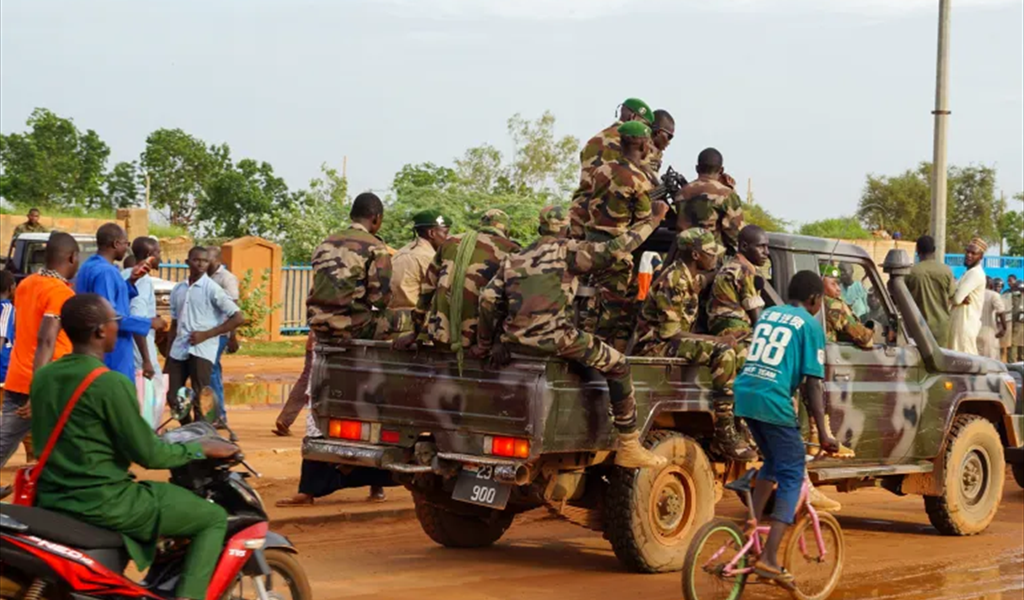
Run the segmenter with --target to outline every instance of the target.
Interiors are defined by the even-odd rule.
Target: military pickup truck
[[[561,360],[518,354],[510,365],[497,371],[467,357],[460,374],[454,355],[426,348],[401,353],[380,342],[356,342],[342,347],[316,346],[310,391],[323,437],[303,440],[304,457],[346,465],[386,469],[412,491],[420,524],[430,538],[447,547],[482,547],[496,542],[511,525],[516,514],[542,507],[573,522],[603,532],[623,564],[636,571],[655,572],[680,569],[692,533],[713,516],[725,483],[745,472],[747,465],[716,461],[708,451],[713,429],[709,371],[680,364],[677,359],[630,357],[639,418],[649,448],[671,460],[659,471],[622,469],[612,465],[614,442],[606,387],[601,376]],[[829,261],[849,264],[865,294],[857,316],[876,331],[876,346],[869,351],[844,343],[828,344],[825,389],[837,438],[856,451],[854,460],[822,459],[809,467],[813,482],[845,492],[876,485],[899,495],[920,494],[932,524],[944,535],[970,535],[984,530],[994,517],[1002,496],[1008,454],[1021,464],[1022,418],[1014,381],[1002,363],[939,349],[902,280],[913,264],[905,251],[893,250],[886,258],[883,277],[865,251],[854,245],[803,236],[770,235],[771,268],[761,292],[769,306],[783,303],[791,275]],[[661,229],[640,250],[666,251],[673,233]]]

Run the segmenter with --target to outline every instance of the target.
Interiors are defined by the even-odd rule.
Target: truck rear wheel
[[[1024,463],[1019,463],[1012,465],[1012,471],[1014,478],[1016,482],[1019,487],[1024,488]]]
[[[432,503],[420,494],[413,493],[415,513],[424,532],[435,542],[445,547],[454,548],[477,548],[489,546],[498,541],[511,525],[515,514],[509,511],[492,511],[489,517],[474,516],[458,513]]]
[[[607,499],[605,531],[619,560],[631,570],[648,573],[674,571],[682,568],[691,539],[698,529],[713,518],[716,495],[714,471],[701,446],[691,439],[673,431],[654,431],[649,434],[645,443],[651,451],[669,459],[669,464],[660,470],[615,468],[610,477]]]
[[[924,496],[925,507],[932,525],[943,535],[967,536],[976,534],[986,529],[996,514],[1000,503],[1005,481],[1005,462],[1001,438],[990,422],[979,416],[963,414],[955,418],[945,450],[943,492],[941,496]]]

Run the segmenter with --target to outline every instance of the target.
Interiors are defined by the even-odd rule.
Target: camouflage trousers
[[[593,277],[593,284],[598,290],[598,307],[596,323],[591,331],[604,341],[620,352],[625,352],[633,332],[640,306],[636,299],[638,290],[634,273],[634,260],[631,252],[621,251],[613,253],[615,261],[612,266]],[[588,239],[592,241],[607,241],[612,238],[607,234],[588,233]]]
[[[377,334],[375,339],[393,340],[402,335],[407,333],[411,333],[415,328],[412,315],[414,309],[408,308],[402,309],[388,309],[385,314],[385,323]]]
[[[343,343],[353,339],[366,340],[375,340],[384,339],[389,328],[387,317],[377,317],[353,319],[349,316],[321,314],[309,320],[309,326],[320,343]]]
[[[649,344],[639,350],[637,355],[684,359],[688,364],[708,366],[712,375],[712,388],[717,396],[731,396],[733,392],[733,385],[737,371],[737,352],[730,347],[707,340],[690,338],[676,338],[676,339]]]
[[[751,340],[750,336],[752,333],[751,327],[744,321],[737,319],[724,319],[711,326],[711,335],[722,336],[730,334],[737,336],[745,336],[742,341],[737,342],[735,351],[736,355],[736,372],[739,373],[742,369],[749,352],[749,348]]]
[[[625,355],[586,332],[577,331],[575,336],[567,336],[564,341],[558,345],[556,352],[557,356],[598,370],[605,376],[609,390],[615,428],[622,433],[629,433],[636,430],[636,405],[630,370]]]

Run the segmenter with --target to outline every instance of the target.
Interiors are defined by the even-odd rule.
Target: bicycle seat
[[[751,468],[743,476],[729,483],[724,485],[724,488],[739,493],[747,493],[752,491],[752,483],[758,471],[759,470]]]

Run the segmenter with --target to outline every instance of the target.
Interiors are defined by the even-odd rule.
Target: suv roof
[[[15,240],[38,241],[48,241],[51,232],[39,233],[32,232],[28,233],[21,233],[14,238]],[[80,242],[87,241],[95,242],[95,234],[70,233],[70,235]]]
[[[820,253],[855,258],[859,258],[871,260],[871,255],[863,248],[851,243],[830,239],[791,234],[768,233],[770,247],[794,251]]]

